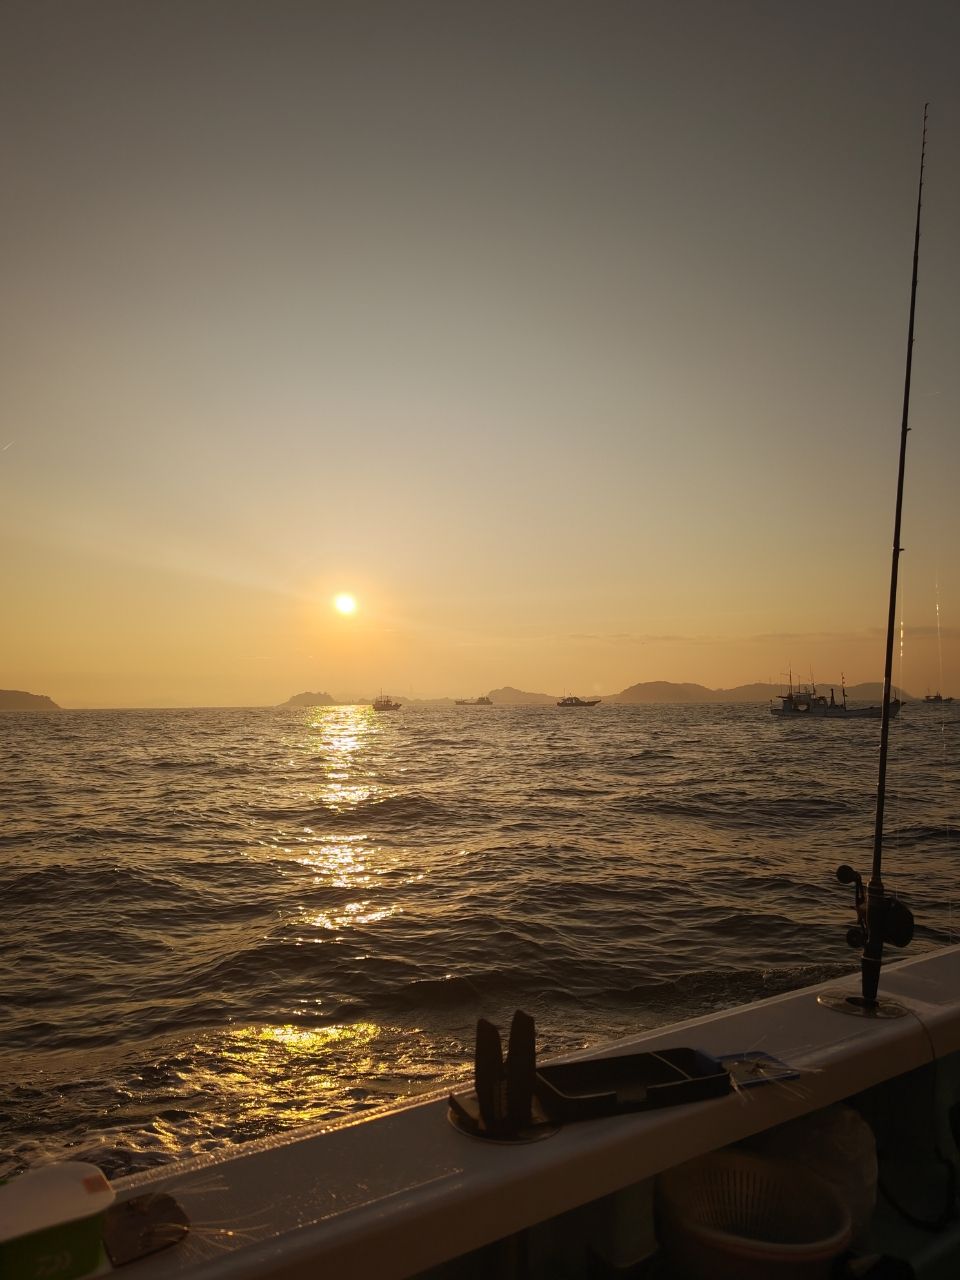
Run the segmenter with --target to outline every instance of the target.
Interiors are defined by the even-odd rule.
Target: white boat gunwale
[[[771,1083],[706,1102],[565,1126],[551,1138],[528,1144],[487,1143],[461,1134],[447,1122],[445,1092],[380,1113],[250,1143],[235,1153],[220,1153],[116,1180],[117,1195],[159,1189],[173,1194],[195,1224],[228,1221],[235,1234],[205,1242],[203,1235],[126,1268],[131,1278],[187,1275],[202,1280],[305,1276],[320,1268],[345,1268],[351,1275],[401,1280],[644,1180],[671,1166],[822,1108],[960,1050],[960,994],[960,949],[957,945],[884,966],[884,995],[905,1005],[908,1015],[895,1019],[851,1017],[818,1004],[816,994],[827,989],[857,990],[858,975],[659,1029],[603,1049],[627,1052],[684,1044],[722,1055],[760,1047],[802,1072],[788,1087]]]

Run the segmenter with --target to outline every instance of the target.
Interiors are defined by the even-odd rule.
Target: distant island
[[[756,683],[725,689],[713,689],[694,683],[679,683],[664,681],[650,681],[634,684],[619,692],[602,696],[601,705],[625,705],[765,703],[782,693],[782,684]],[[496,706],[546,706],[555,704],[561,695],[526,691],[509,686],[489,690],[485,696]],[[847,699],[852,702],[869,701],[875,702],[882,699],[883,687],[878,681],[846,686]],[[283,706],[300,707],[339,705],[349,700],[338,700],[328,693],[301,693],[290,698]],[[405,704],[440,707],[453,705],[453,699],[446,697],[429,699],[397,699]],[[822,691],[835,690],[839,699],[841,681],[818,682],[817,687]],[[897,694],[904,701],[916,701],[912,695],[898,689]],[[369,698],[348,701],[370,702]]]
[[[336,700],[327,692],[303,692],[290,697],[282,706],[289,707],[305,707],[338,705]]]
[[[555,702],[557,695],[525,692],[509,686],[498,689],[492,690],[486,695],[497,705],[546,705]]]
[[[53,700],[46,696],[17,690],[0,690],[0,711],[48,711],[61,709]]]

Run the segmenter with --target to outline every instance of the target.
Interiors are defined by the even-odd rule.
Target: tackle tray
[[[537,1067],[533,1091],[544,1112],[554,1121],[575,1121],[688,1103],[726,1095],[731,1089],[730,1072],[717,1060],[695,1049],[679,1047],[644,1053],[586,1059]]]

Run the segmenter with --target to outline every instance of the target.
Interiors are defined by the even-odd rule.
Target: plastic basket
[[[847,1247],[853,1230],[849,1211],[833,1187],[809,1172],[786,1161],[770,1159],[739,1151],[720,1151],[661,1174],[657,1181],[657,1215],[660,1244],[677,1269],[692,1280],[759,1280],[775,1276],[779,1280],[810,1280],[830,1273],[832,1261]]]

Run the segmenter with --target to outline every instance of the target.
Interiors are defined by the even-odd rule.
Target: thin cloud
[[[639,646],[669,643],[674,644],[686,643],[690,644],[707,643],[712,641],[713,637],[701,637],[672,634],[604,633],[569,633],[562,638],[567,640],[586,641],[615,644],[627,644]]]
[[[824,631],[800,632],[760,633],[740,638],[741,642],[750,643],[792,643],[796,642],[817,643],[856,643],[876,638],[885,635],[885,630],[879,627],[870,627],[859,630],[847,632],[828,632]],[[960,638],[960,628],[953,627],[917,626],[904,624],[903,635],[907,638],[923,639],[939,636],[943,639],[951,639]]]

